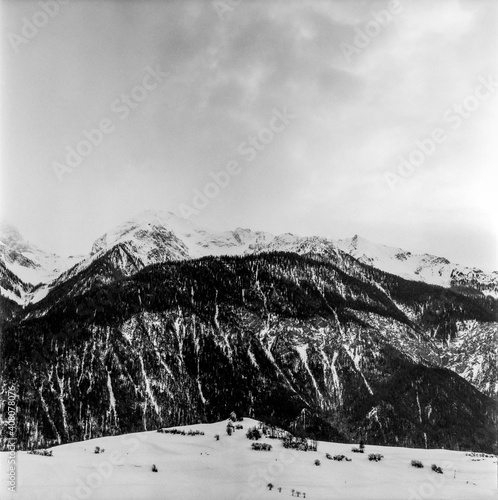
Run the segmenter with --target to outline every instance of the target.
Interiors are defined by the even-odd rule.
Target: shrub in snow
[[[177,429],[160,429],[157,431],[163,433],[168,434],[172,434],[176,435],[177,434],[182,435],[186,435],[185,431]],[[188,431],[191,432],[193,431]]]
[[[230,436],[232,435],[233,431],[233,423],[232,425],[230,421],[226,428],[227,435]]]
[[[272,483],[268,483],[267,487],[268,487],[270,491],[272,490],[273,486],[273,484]]]
[[[292,436],[284,436],[282,443],[285,448],[296,449],[300,451],[317,451],[317,441],[313,440],[309,440],[305,438],[296,437]]]
[[[181,435],[184,436],[186,435],[191,436],[204,435],[204,432],[197,430],[188,430],[188,432],[183,431],[185,430],[171,429],[158,429],[157,432],[167,434]],[[105,450],[101,450],[102,453]]]
[[[243,425],[239,424],[238,424],[234,427],[238,430],[239,430],[243,429]]]
[[[359,448],[355,447],[354,446],[351,450],[352,452],[357,453],[364,453],[364,449]]]
[[[273,439],[283,439],[287,438],[292,435],[287,431],[285,431],[282,429],[272,425],[262,425],[261,428],[262,434],[266,437]]]
[[[308,441],[308,450],[311,451],[317,451],[317,441],[312,439]]]
[[[214,439],[218,441],[220,438],[219,434],[217,434],[214,436],[216,438]]]
[[[315,460],[315,462],[314,462],[316,466],[320,466],[321,464],[320,460]]]
[[[337,461],[341,461],[345,458],[347,458],[343,455],[335,455],[333,458],[333,460]]]
[[[28,454],[38,455],[42,456],[46,456],[53,457],[52,450],[49,451],[45,449],[41,450],[34,450],[28,451]]]
[[[472,452],[467,452],[466,455],[467,456],[485,458],[495,458],[495,455],[488,454],[484,453]]]
[[[432,470],[437,473],[442,474],[443,474],[443,472],[442,468],[437,466],[436,464],[432,464],[431,467]]]
[[[262,450],[263,451],[271,451],[272,447],[273,446],[265,443],[253,443],[252,445],[252,449],[258,451]]]
[[[363,440],[360,440],[359,446],[360,450],[364,450],[365,446]]]
[[[326,458],[330,460],[332,459],[332,456],[328,453],[326,453]]]
[[[152,467],[152,472],[158,472],[158,470],[155,464],[153,464]]]
[[[412,460],[411,463],[412,466],[418,468],[422,468],[424,467],[422,462],[418,460]]]
[[[94,452],[95,454],[99,454],[100,452],[100,447],[98,446],[96,446]]]
[[[369,454],[368,459],[371,461],[377,461],[375,462],[381,461],[381,460],[383,457],[383,455],[376,453],[378,454]]]
[[[257,440],[261,438],[261,433],[259,429],[255,427],[253,427],[247,430],[246,436],[247,438],[253,440]]]

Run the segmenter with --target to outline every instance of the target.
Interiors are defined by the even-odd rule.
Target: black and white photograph
[[[498,345],[498,0],[0,0],[0,499],[13,500],[482,500],[498,498]]]

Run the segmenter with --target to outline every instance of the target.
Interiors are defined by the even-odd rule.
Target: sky
[[[43,248],[64,255],[87,253],[98,236],[146,209],[170,211],[216,231],[244,227],[271,232],[344,238],[357,234],[378,243],[444,256],[453,262],[497,270],[496,186],[498,111],[497,2],[491,0],[371,1],[267,0],[105,1],[51,0],[44,2],[1,0],[1,88],[0,217],[19,228],[24,237]]]

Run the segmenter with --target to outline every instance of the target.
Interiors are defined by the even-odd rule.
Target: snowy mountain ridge
[[[0,226],[0,252],[1,256],[0,263],[0,294],[21,305],[25,305],[31,302],[34,296],[32,290],[39,284],[47,284],[51,282],[67,269],[83,258],[72,256],[66,258],[44,250],[24,239],[18,230],[12,225],[2,222]]]
[[[12,284],[4,277],[0,290],[3,295],[23,305],[41,300],[55,286],[84,270],[104,254],[114,249],[119,255],[115,257],[116,265],[122,268],[124,275],[130,275],[148,265],[167,261],[191,259],[209,256],[240,255],[273,251],[283,251],[301,254],[317,254],[337,259],[341,259],[341,252],[347,253],[361,262],[406,279],[447,287],[454,286],[471,287],[478,293],[498,297],[498,272],[486,273],[478,269],[450,263],[447,259],[426,254],[418,255],[401,249],[374,243],[358,236],[336,241],[321,237],[302,237],[287,233],[276,236],[269,233],[240,228],[230,231],[209,231],[186,219],[180,218],[172,213],[147,210],[107,232],[94,242],[88,255],[84,256],[64,258],[44,251],[26,241],[13,226],[3,224],[0,228],[0,240],[5,268],[26,283],[27,287]]]
[[[402,249],[374,243],[356,235],[352,238],[340,240],[335,242],[340,249],[354,257],[361,262],[410,280],[420,281],[445,287],[456,286],[476,286],[485,294],[498,297],[497,285],[498,281],[498,272],[486,273],[479,269],[455,264],[444,258],[428,254],[413,254]]]
[[[2,259],[8,269],[25,282],[35,285],[39,283],[45,283],[50,281],[58,276],[62,272],[71,266],[81,258],[72,256],[65,258],[44,250],[24,239],[15,227],[3,222],[0,226],[0,246],[2,254]]]

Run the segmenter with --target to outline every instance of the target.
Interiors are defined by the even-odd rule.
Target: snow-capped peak
[[[356,235],[352,238],[342,239],[336,241],[338,248],[351,255],[360,261],[389,273],[397,275],[410,280],[422,281],[432,284],[448,287],[458,285],[468,285],[471,281],[473,286],[477,286],[483,293],[494,295],[498,289],[498,273],[487,274],[478,269],[451,263],[448,259],[428,254],[414,254],[403,249],[375,243]]]
[[[44,251],[37,246],[24,239],[20,232],[13,226],[3,221],[0,225],[0,240],[2,244],[2,254],[3,260],[8,270],[12,272],[26,283],[32,284],[36,284],[49,281],[53,279],[70,266],[74,264],[76,258],[63,258],[53,253]]]
[[[274,236],[267,233],[256,232],[243,228],[238,228],[234,231],[215,232],[207,230],[187,219],[181,218],[170,212],[157,212],[148,210],[121,224],[95,241],[92,248],[91,255],[110,248],[120,243],[130,244],[144,256],[152,252],[156,253],[157,247],[161,240],[170,242],[176,241],[178,246],[176,255],[169,257],[178,258],[196,258],[211,255],[230,255],[243,253],[248,250],[249,246],[272,240]],[[161,261],[166,259],[155,256],[151,261]]]

